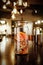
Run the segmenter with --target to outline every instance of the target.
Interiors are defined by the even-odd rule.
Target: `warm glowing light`
[[[27,7],[27,2],[25,2],[24,1],[23,6]]]
[[[0,21],[1,24],[5,24],[5,21],[3,20]]]
[[[39,25],[41,23],[39,19],[37,22]]]
[[[22,8],[20,11],[21,15],[23,12]]]
[[[10,4],[10,0],[8,0],[6,4],[6,5]]]
[[[16,4],[16,2],[13,2],[14,7]]]
[[[17,9],[15,7],[13,10],[14,14],[18,13],[17,12]]]
[[[3,9],[6,9],[7,8],[6,5],[3,5]]]
[[[16,14],[20,14],[19,13],[16,8],[15,6],[12,12],[12,13]]]
[[[35,24],[40,24],[41,23],[39,19],[36,23],[35,21]]]
[[[38,24],[36,21],[35,24]]]
[[[37,13],[37,10],[35,10],[35,13]]]
[[[40,31],[42,31],[42,28],[40,28]]]
[[[14,20],[16,18],[15,15],[16,14],[12,14],[11,18]]]
[[[5,3],[7,1],[5,0],[1,0]]]
[[[43,20],[40,22],[43,23]]]

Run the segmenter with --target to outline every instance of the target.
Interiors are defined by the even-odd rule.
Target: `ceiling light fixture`
[[[23,6],[27,7],[27,2],[23,2]]]
[[[6,3],[6,0],[1,0],[5,3]]]
[[[39,19],[37,22],[39,25],[41,23]]]
[[[12,19],[13,20],[16,18],[14,14],[13,13],[11,17]]]
[[[36,21],[35,24],[38,24]]]
[[[37,10],[35,10],[35,13],[37,13]]]
[[[22,8],[20,11],[21,15],[23,12]]]
[[[41,24],[40,20],[39,19],[36,23],[35,21],[35,24]]]
[[[16,6],[16,2],[13,2],[13,6]]]
[[[6,5],[3,5],[3,9],[6,9],[7,8]]]
[[[12,13],[16,14],[20,14],[19,13],[16,8],[17,7],[15,7],[12,12]]]
[[[40,22],[43,23],[43,20]]]
[[[8,0],[6,4],[7,5],[9,5],[11,3],[10,0]]]
[[[4,20],[0,20],[1,25],[2,24],[5,24],[5,21]]]
[[[40,28],[40,31],[42,31],[42,28]]]
[[[12,13],[16,14],[20,14],[19,13],[16,6],[16,2],[13,2],[14,9],[13,7]]]

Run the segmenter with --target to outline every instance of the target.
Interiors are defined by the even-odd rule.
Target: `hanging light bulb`
[[[23,12],[22,8],[20,11],[21,15]]]
[[[16,2],[13,2],[13,5],[14,7],[11,13],[12,13],[12,16],[11,16],[14,21],[15,17],[16,19],[15,14],[19,14],[19,12],[17,10],[16,6]]]
[[[16,2],[13,2],[13,6],[16,6]]]
[[[43,23],[43,20],[40,22]]]
[[[6,4],[7,5],[9,5],[11,3],[10,0],[8,0]]]
[[[13,20],[16,18],[14,14],[13,13],[11,17],[12,19]]]
[[[38,24],[36,21],[35,24]]]
[[[7,8],[6,5],[3,5],[3,9],[6,9]]]
[[[5,0],[1,0],[5,3],[7,1]]]
[[[40,28],[40,31],[42,31],[42,28]]]
[[[0,24],[5,24],[5,21],[3,20],[0,21],[2,23]]]
[[[16,14],[20,14],[19,13],[17,10],[16,6],[15,6],[12,12],[12,13]]]
[[[35,10],[35,13],[37,13],[37,10]]]
[[[12,12],[12,13],[16,14],[17,13],[17,9],[15,7]]]
[[[17,12],[16,6],[14,5],[16,5],[15,1],[13,4],[14,8],[12,12],[12,13],[16,14]]]
[[[27,2],[23,2],[23,6],[27,7]]]
[[[40,24],[41,24],[40,20],[38,20],[37,23]]]

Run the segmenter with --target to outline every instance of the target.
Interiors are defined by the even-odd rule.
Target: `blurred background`
[[[22,64],[27,65],[43,65],[43,0],[0,0],[0,65],[24,65]]]

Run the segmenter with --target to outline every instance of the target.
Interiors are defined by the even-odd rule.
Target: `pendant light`
[[[5,4],[3,5],[3,9],[6,9],[7,8]]]
[[[21,15],[23,12],[22,8],[20,11]]]
[[[4,4],[5,2],[6,4],[6,0],[2,0]]]
[[[16,14],[20,14],[19,13],[17,9],[15,1],[13,4],[14,8],[13,7],[12,13]]]
[[[13,21],[16,17],[15,16],[15,14],[12,14],[11,18],[12,18]]]
[[[8,0],[6,4],[7,5],[9,5],[11,3],[10,0]]]

